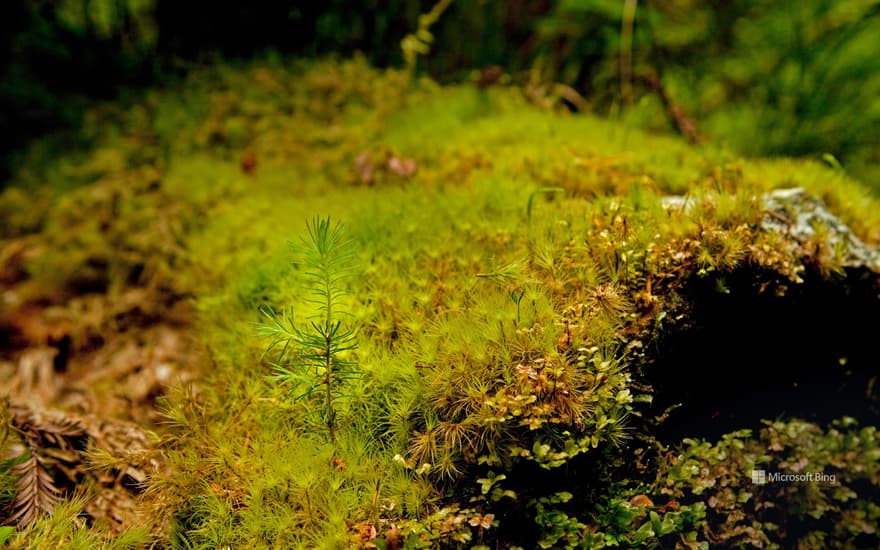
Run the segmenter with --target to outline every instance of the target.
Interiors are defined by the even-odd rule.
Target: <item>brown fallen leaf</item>
[[[240,164],[242,171],[246,174],[252,174],[255,170],[257,166],[257,156],[255,152],[251,150],[248,150],[243,153],[241,157]]]
[[[42,346],[28,349],[19,356],[16,368],[16,376],[7,382],[8,384],[4,391],[8,390],[11,395],[26,396],[38,403],[47,404],[56,399],[60,390],[60,383],[54,371],[54,362],[58,349],[46,346]]]
[[[392,527],[385,532],[385,546],[387,550],[400,550],[403,546],[403,536],[397,525],[392,525]]]
[[[395,174],[404,177],[411,177],[417,170],[417,165],[415,160],[410,158],[402,158],[393,156],[388,159],[387,164],[388,169]]]
[[[373,162],[368,152],[364,151],[357,155],[355,159],[355,167],[358,179],[360,183],[369,185],[373,183],[374,173],[374,167]]]
[[[643,494],[639,494],[641,495],[637,495],[630,500],[630,505],[637,507],[653,507],[654,504],[649,497]]]
[[[480,69],[477,81],[478,88],[483,89],[499,83],[504,75],[503,69],[497,65],[491,65]]]
[[[667,502],[667,503],[660,507],[659,512],[661,513],[672,512],[677,511],[680,507],[679,503],[675,500],[671,500]]]
[[[346,520],[346,525],[351,533],[351,542],[360,548],[376,548],[375,544],[371,542],[376,539],[378,533],[374,526],[368,522],[359,522],[355,523],[350,520]]]

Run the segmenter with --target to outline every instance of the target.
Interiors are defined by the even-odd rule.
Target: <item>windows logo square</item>
[[[751,470],[751,480],[753,484],[766,484],[767,480],[766,479],[766,470]]]

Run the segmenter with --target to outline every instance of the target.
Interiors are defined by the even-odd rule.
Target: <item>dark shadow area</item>
[[[97,100],[124,99],[147,87],[168,84],[187,74],[190,68],[223,60],[230,62],[268,57],[315,58],[361,54],[375,67],[403,66],[401,39],[418,28],[419,17],[435,4],[416,0],[392,0],[383,3],[336,0],[329,2],[291,2],[287,0],[254,0],[250,2],[154,0],[126,2],[4,0],[0,5],[0,125],[5,131],[0,134],[0,190],[14,171],[25,145],[36,138],[73,131],[71,136],[58,136],[58,153],[86,145],[87,136],[74,132],[83,126],[85,112]],[[503,64],[511,69],[525,68],[535,46],[534,23],[552,9],[552,2],[502,2],[495,0],[472,5],[454,3],[432,30],[437,41],[436,54],[425,65],[440,80],[458,80],[467,76],[470,70],[492,64]],[[462,37],[467,37],[468,45],[461,48]]]
[[[499,540],[514,541],[520,548],[539,548],[539,542],[542,532],[541,526],[535,521],[536,510],[534,506],[526,504],[564,491],[573,495],[570,501],[549,506],[575,517],[593,516],[600,513],[614,495],[613,487],[621,478],[634,474],[630,464],[621,460],[620,453],[623,449],[610,446],[601,446],[570,459],[563,465],[556,468],[546,469],[531,461],[521,461],[505,472],[503,487],[515,489],[517,499],[504,498],[492,504],[492,511],[501,520],[496,532]],[[477,497],[473,484],[456,487],[455,493]],[[486,477],[491,468],[486,474],[476,471],[464,479],[476,479]]]
[[[698,280],[687,290],[693,307],[688,329],[665,336],[647,376],[655,390],[654,409],[656,416],[673,407],[665,420],[656,427],[655,437],[668,444],[688,437],[716,440],[725,433],[744,428],[761,429],[761,420],[798,418],[821,424],[843,416],[855,417],[862,425],[880,424],[880,402],[876,379],[880,370],[877,348],[880,331],[880,291],[876,275],[853,272],[829,282],[812,275],[801,285],[789,284],[785,295],[776,297],[773,287],[782,283],[753,270],[742,270],[724,278],[729,293],[719,292],[716,280]],[[756,291],[761,281],[772,280],[763,293]]]

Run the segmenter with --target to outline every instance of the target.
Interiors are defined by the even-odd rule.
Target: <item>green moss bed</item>
[[[511,87],[439,86],[396,71],[377,72],[358,59],[314,64],[273,62],[195,70],[186,80],[115,103],[96,105],[77,134],[43,139],[21,155],[17,174],[0,196],[0,321],[3,430],[0,473],[0,543],[13,548],[875,548],[880,546],[880,446],[877,442],[880,202],[839,169],[808,161],[746,159],[569,110]],[[828,211],[801,224],[798,201],[773,207],[778,196],[795,196]],[[752,483],[759,470],[768,483]]]

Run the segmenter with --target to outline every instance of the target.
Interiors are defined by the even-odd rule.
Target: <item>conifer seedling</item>
[[[261,326],[261,334],[272,339],[264,353],[264,357],[280,346],[280,352],[272,364],[275,373],[269,379],[292,388],[294,400],[313,399],[321,402],[321,416],[331,440],[336,439],[338,399],[346,397],[344,387],[347,381],[357,376],[355,369],[356,362],[346,357],[348,352],[357,348],[354,331],[344,326],[342,318],[348,314],[345,310],[345,298],[347,294],[344,284],[350,274],[353,255],[351,241],[344,237],[341,224],[331,225],[330,219],[315,219],[307,224],[308,234],[295,249],[303,266],[307,297],[305,302],[315,305],[318,311],[305,327],[298,326],[291,311],[279,314],[268,308],[262,310],[269,322]]]

